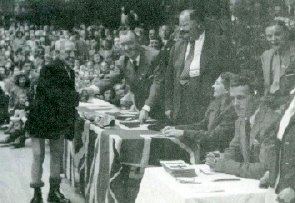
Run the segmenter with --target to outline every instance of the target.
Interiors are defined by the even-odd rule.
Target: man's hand
[[[149,113],[148,111],[142,109],[139,114],[139,120],[141,124],[143,123],[148,119]]]
[[[277,201],[280,203],[294,203],[295,201],[295,192],[292,188],[288,187],[290,188],[286,188],[279,193],[277,197]]]
[[[167,110],[166,112],[165,110],[165,115],[167,118],[167,119],[171,120],[172,118],[172,111],[171,110]]]
[[[205,159],[205,164],[207,164],[211,169],[215,169],[216,164],[220,159],[220,155],[218,156],[216,156],[218,155],[212,152],[211,152],[209,153],[208,153]]]
[[[179,130],[174,128],[176,127],[172,127],[166,126],[168,127],[165,127],[162,131],[163,134],[168,137],[180,137],[184,135],[184,130]]]
[[[268,170],[260,180],[259,185],[260,188],[268,188],[269,186],[269,172]]]

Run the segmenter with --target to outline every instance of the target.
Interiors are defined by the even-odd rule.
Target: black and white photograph
[[[0,203],[295,203],[295,0],[0,0]]]

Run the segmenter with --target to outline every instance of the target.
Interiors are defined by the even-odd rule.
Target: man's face
[[[149,38],[150,40],[154,40],[156,37],[156,31],[154,29],[150,29],[152,30],[149,30]]]
[[[158,40],[150,40],[150,42],[149,46],[157,50],[161,49],[160,48],[160,44]]]
[[[246,113],[249,109],[250,99],[251,97],[249,87],[248,85],[244,85],[246,86],[241,86],[231,87],[230,90],[230,97],[235,109],[235,111],[239,118],[240,117],[246,117]]]
[[[186,14],[180,15],[179,20],[179,24],[180,36],[182,39],[189,40],[194,40],[198,38],[202,31],[200,23],[199,23],[195,20],[191,20],[189,15],[187,12]]]
[[[162,26],[159,32],[159,35],[162,40],[168,40],[170,37],[171,31],[169,27],[167,26]]]
[[[268,42],[269,42],[272,47],[273,48],[277,50],[283,47],[286,42],[287,36],[287,35],[283,27],[278,25],[272,25],[274,26],[270,26],[265,29],[266,38]]]
[[[4,79],[5,77],[5,68],[4,67],[0,67],[0,78]]]
[[[126,33],[128,34],[122,35],[120,37],[120,42],[121,48],[123,52],[123,54],[132,59],[135,59],[139,54],[139,44],[137,42],[134,34],[130,32]]]
[[[23,68],[25,72],[29,72],[31,69],[31,64],[29,63],[25,63]]]
[[[19,85],[22,87],[24,87],[26,82],[26,78],[24,77],[20,77],[19,80]]]
[[[23,105],[25,104],[27,100],[26,95],[20,95],[19,98],[19,103]]]
[[[111,90],[108,90],[104,92],[104,98],[106,101],[110,101],[111,99]]]

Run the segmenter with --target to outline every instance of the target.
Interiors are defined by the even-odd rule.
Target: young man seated
[[[234,75],[226,71],[226,73],[222,73],[213,86],[214,90],[214,100],[210,104],[207,109],[203,120],[197,123],[188,125],[180,125],[173,127],[167,126],[161,131],[167,136],[177,137],[189,146],[194,149],[200,147],[201,159],[203,159],[206,153],[214,150],[223,151],[227,147],[234,136],[234,123],[237,117],[234,110],[233,106],[230,101],[229,95],[230,77]]]
[[[238,118],[235,123],[235,135],[228,148],[225,150],[224,154],[219,157],[216,156],[212,153],[208,154],[206,158],[206,164],[216,171],[236,175],[240,177],[258,179],[262,177],[266,171],[270,169],[270,164],[269,160],[272,160],[272,156],[275,149],[274,147],[275,141],[274,136],[277,124],[281,116],[281,112],[269,107],[268,103],[263,103],[258,106],[251,83],[250,82],[254,78],[241,75],[236,77],[231,80],[230,89],[230,96],[236,112],[238,116]]]

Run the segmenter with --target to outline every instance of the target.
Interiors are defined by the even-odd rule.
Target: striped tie
[[[185,65],[183,70],[180,76],[180,84],[183,85],[184,85],[188,84],[189,80],[189,78],[190,66],[193,60],[194,56],[195,45],[195,41],[191,41],[190,44],[190,48],[189,53],[185,61]]]

